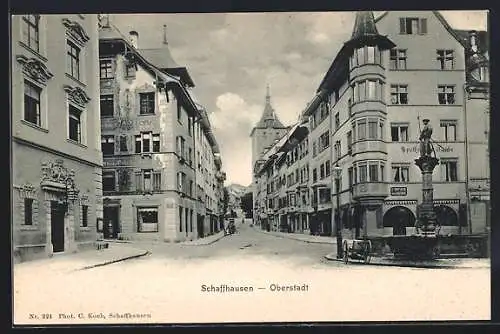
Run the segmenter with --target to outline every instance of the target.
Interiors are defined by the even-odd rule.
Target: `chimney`
[[[139,36],[137,32],[135,31],[130,31],[129,34],[130,41],[132,45],[134,48],[138,49],[138,38]]]
[[[109,28],[109,14],[102,14],[98,16],[99,22],[102,28]]]

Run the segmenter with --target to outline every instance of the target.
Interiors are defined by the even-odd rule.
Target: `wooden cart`
[[[347,239],[343,241],[343,260],[346,265],[350,261],[348,259],[361,261],[366,264],[370,263],[372,250],[372,245],[370,240],[363,240],[355,239],[351,240]]]

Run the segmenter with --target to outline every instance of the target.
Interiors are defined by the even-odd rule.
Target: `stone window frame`
[[[18,193],[18,207],[21,214],[20,221],[21,221],[20,228],[21,231],[28,230],[39,230],[40,226],[39,223],[40,211],[40,202],[38,199],[37,192],[34,186],[30,183],[26,183],[22,185],[14,185],[14,189],[16,189]],[[24,224],[25,220],[25,199],[33,199],[32,208],[32,224],[28,225]]]
[[[76,86],[64,85],[63,89],[66,93],[66,135],[67,141],[86,148],[88,140],[87,131],[87,119],[88,115],[87,104],[91,99],[82,88]],[[79,142],[69,139],[69,126],[70,110],[70,106],[80,110],[80,137],[81,137]]]
[[[71,43],[79,49],[79,78],[74,77],[66,71],[68,58],[67,55],[67,51],[65,53],[65,71],[66,75],[75,81],[85,86],[88,78],[86,76],[86,65],[85,61],[87,54],[88,50],[85,48],[87,43],[90,39],[83,27],[76,21],[71,20],[68,17],[62,18],[61,22],[65,29],[65,33],[66,37],[65,42],[65,46],[66,50],[67,50],[68,44]]]
[[[16,58],[17,62],[21,65],[21,76],[19,76],[19,87],[22,87],[19,94],[22,102],[20,108],[20,121],[24,124],[47,133],[49,131],[48,127],[49,123],[48,118],[48,97],[46,88],[49,80],[53,77],[53,73],[49,70],[43,62],[35,58],[29,58],[23,55],[18,55]],[[34,124],[24,119],[24,100],[25,96],[24,87],[26,81],[40,90],[40,125]]]

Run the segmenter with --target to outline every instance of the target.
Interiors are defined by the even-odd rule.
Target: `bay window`
[[[368,64],[376,64],[383,65],[382,51],[376,46],[364,46],[354,50],[353,54],[350,58],[350,63],[351,69],[357,66]]]
[[[352,86],[353,92],[353,96],[354,102],[368,101],[372,101],[374,100],[379,101],[383,101],[384,93],[384,83],[380,80],[376,80],[373,79],[369,80],[364,80],[357,82]]]
[[[384,182],[385,163],[383,161],[375,160],[371,160],[367,161],[358,162],[354,163],[353,167],[348,169],[349,176],[350,180],[350,185],[357,183],[370,182]]]

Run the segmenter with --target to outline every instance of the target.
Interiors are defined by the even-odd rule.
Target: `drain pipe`
[[[466,177],[465,182],[466,190],[465,188],[466,198],[466,210],[467,222],[469,229],[469,234],[472,234],[471,210],[470,207],[471,203],[470,199],[469,178],[469,153],[468,136],[468,132],[467,127],[468,129],[467,116],[467,101],[468,97],[467,96],[469,92],[467,83],[463,83],[463,99],[464,121],[464,131],[465,159],[466,163],[465,164],[465,175]],[[461,224],[459,224],[460,234],[462,234],[462,229]]]

